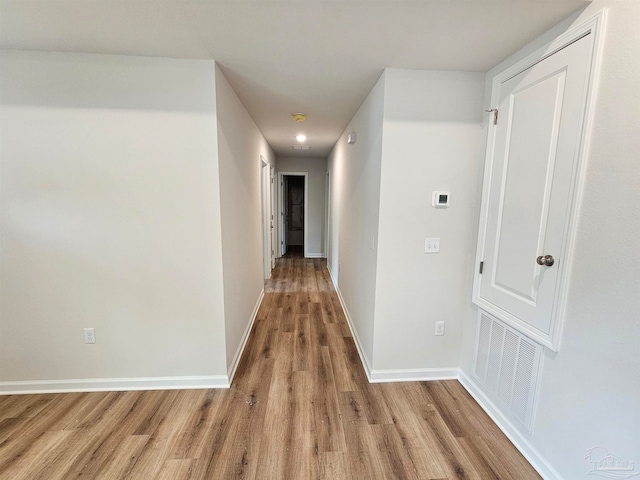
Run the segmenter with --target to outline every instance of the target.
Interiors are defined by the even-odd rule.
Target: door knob
[[[552,255],[546,255],[542,256],[538,256],[536,260],[538,265],[545,266],[549,267],[553,265],[555,260],[554,259]]]

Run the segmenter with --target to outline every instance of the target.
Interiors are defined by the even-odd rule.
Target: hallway
[[[264,300],[233,386],[249,396],[264,417],[258,457],[258,478],[391,479],[515,478],[520,479],[539,478],[536,473],[457,381],[370,384],[367,380],[347,323],[327,270],[325,259],[279,259],[271,279],[266,284]]]
[[[227,390],[185,390],[78,393],[0,397],[0,478],[18,480],[86,478],[117,479],[327,479],[336,480],[347,479],[527,479],[540,478],[457,381],[368,384],[324,260],[314,259],[278,259],[232,387]]]

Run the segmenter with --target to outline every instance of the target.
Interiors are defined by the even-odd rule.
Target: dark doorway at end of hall
[[[304,217],[305,207],[304,203],[305,197],[305,180],[304,176],[290,175],[283,176],[284,210],[283,240],[283,256],[287,258],[304,258],[304,231],[305,221]]]

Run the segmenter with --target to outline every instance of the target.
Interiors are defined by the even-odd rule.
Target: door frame
[[[271,163],[269,172],[270,180],[270,190],[269,201],[271,217],[270,219],[271,223],[270,236],[271,247],[270,264],[271,270],[275,269],[276,249],[276,221],[275,217],[276,205],[275,207],[276,189],[277,189],[275,184],[276,180],[276,171],[275,166]]]
[[[280,247],[279,252],[282,257],[282,248],[284,224],[284,199],[283,176],[304,176],[304,232],[303,238],[304,246],[304,257],[308,259],[308,172],[283,171],[278,173],[278,215],[279,219],[278,226],[278,240]]]
[[[327,170],[325,180],[325,207],[324,230],[324,244],[323,248],[324,254],[324,258],[328,258],[329,254],[330,236],[330,220],[331,198],[331,181],[330,172],[331,171]]]
[[[260,162],[261,206],[262,233],[263,247],[263,275],[265,280],[270,278],[274,263],[273,218],[273,190],[271,186],[273,179],[273,171],[274,167],[261,155],[259,157]]]
[[[580,131],[580,137],[569,201],[568,216],[565,228],[565,235],[558,265],[558,286],[556,292],[556,302],[553,309],[549,336],[545,335],[532,328],[528,328],[517,318],[483,299],[480,295],[480,279],[479,266],[483,259],[488,216],[488,201],[495,144],[495,132],[492,122],[488,122],[484,174],[476,256],[472,301],[477,305],[541,344],[555,351],[559,350],[563,319],[565,315],[571,269],[577,230],[577,222],[580,206],[591,136],[594,108],[602,56],[607,10],[603,9],[582,23],[571,28],[551,42],[528,55],[511,66],[493,76],[491,80],[491,95],[490,104],[484,107],[490,109],[498,104],[497,93],[501,84],[583,37],[590,35],[590,65],[585,96],[583,121]]]

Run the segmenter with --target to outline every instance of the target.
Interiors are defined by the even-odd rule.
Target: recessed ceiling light
[[[311,148],[307,145],[292,145],[291,148],[295,150],[308,150]]]
[[[306,135],[302,134],[298,134],[296,137],[296,139],[297,141],[302,143],[302,142],[306,141],[307,138]]]

